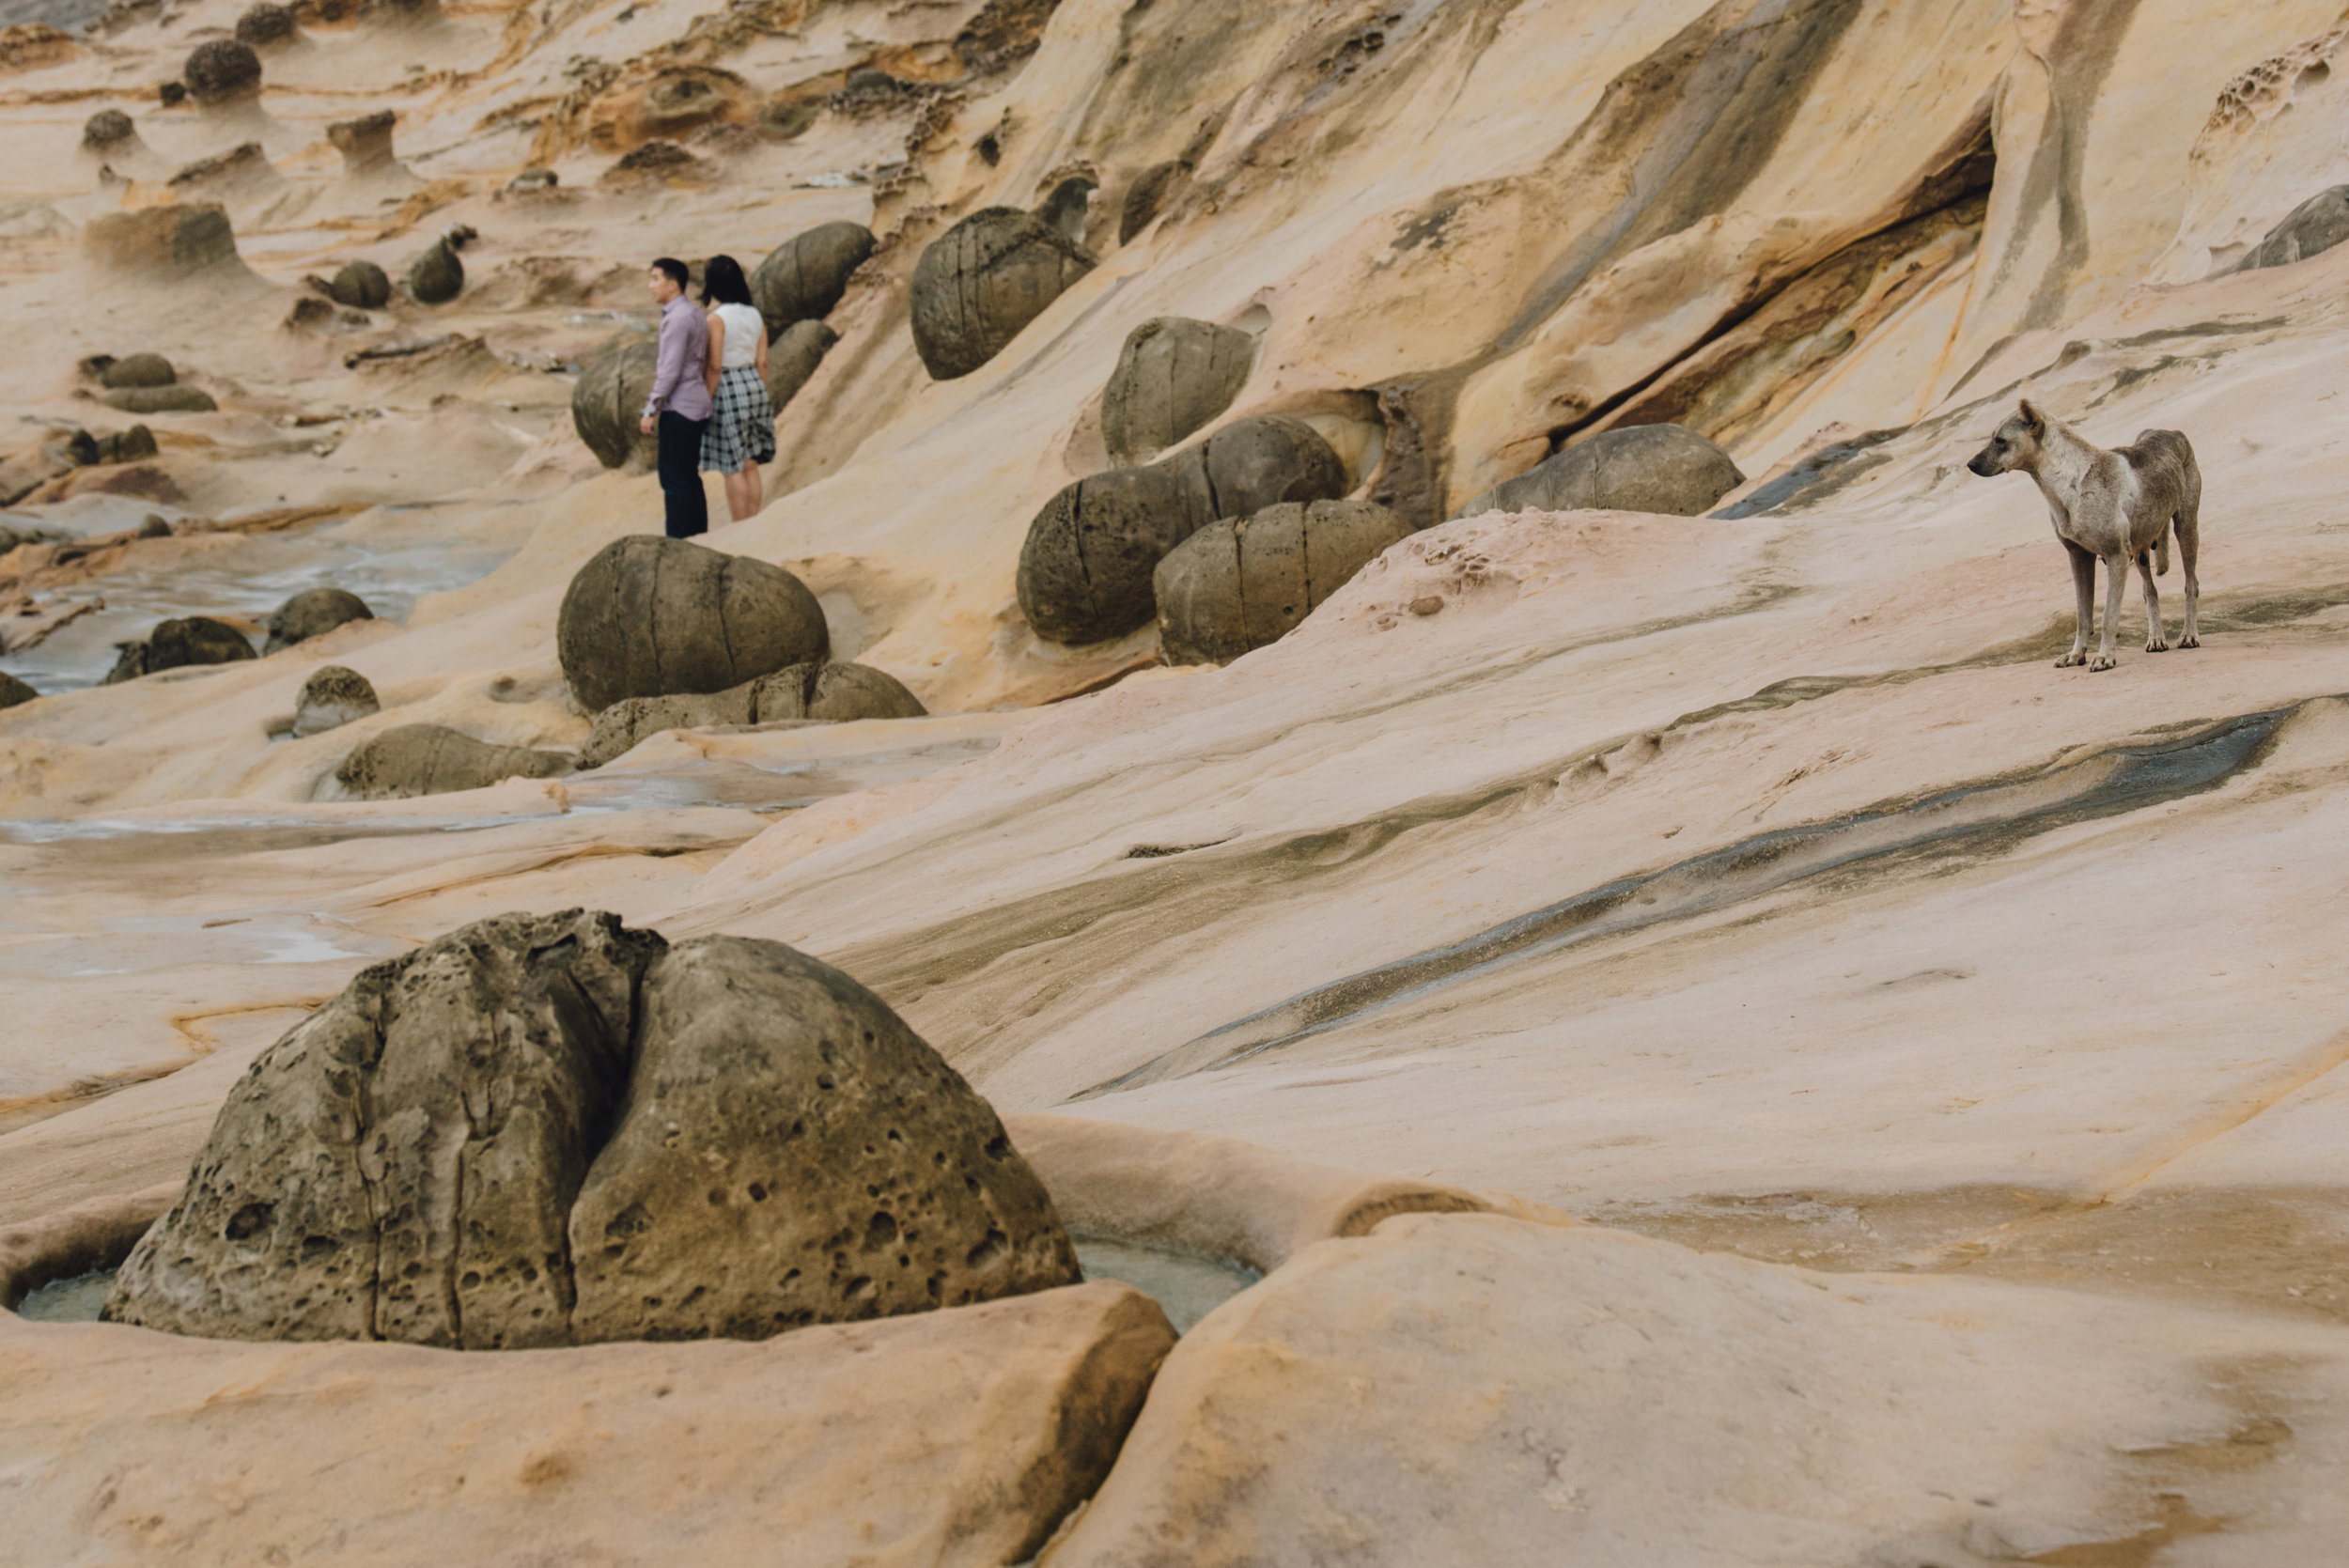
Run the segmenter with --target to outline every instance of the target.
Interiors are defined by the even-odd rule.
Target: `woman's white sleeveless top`
[[[727,303],[717,306],[713,312],[724,324],[724,342],[721,364],[721,369],[749,367],[754,364],[756,347],[764,325],[760,313],[753,304]]]

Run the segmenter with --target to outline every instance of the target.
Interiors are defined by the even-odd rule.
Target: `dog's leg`
[[[2185,613],[2183,631],[2178,646],[2183,649],[2199,648],[2198,609],[2199,584],[2197,573],[2200,485],[2199,473],[2189,473],[2186,498],[2173,519],[2184,578]]]
[[[2148,551],[2138,556],[2136,564],[2142,582],[2148,625],[2146,649],[2150,653],[2169,651],[2170,645],[2163,633],[2163,625],[2152,553]]]
[[[2126,554],[2117,553],[2106,559],[2107,587],[2105,616],[2096,655],[2089,663],[2091,673],[2110,670],[2116,666],[2114,648],[2128,560]]]
[[[2076,635],[2070,650],[2057,660],[2056,667],[2064,668],[2087,663],[2086,650],[2092,626],[2095,556],[2067,539],[2063,541],[2070,559],[2076,592]]]

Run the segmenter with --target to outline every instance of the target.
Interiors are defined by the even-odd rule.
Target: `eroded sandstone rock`
[[[328,139],[342,156],[346,177],[358,177],[375,174],[395,167],[394,136],[397,116],[388,108],[350,120],[329,123]]]
[[[2286,265],[2322,254],[2349,238],[2349,184],[2327,189],[2296,208],[2280,222],[2236,265],[2235,272],[2248,272]]]
[[[455,300],[464,287],[464,270],[450,237],[444,235],[411,264],[407,276],[407,287],[411,296],[422,304],[438,305]]]
[[[334,780],[352,797],[366,800],[406,799],[484,788],[509,778],[550,778],[570,773],[575,764],[570,753],[488,743],[440,724],[419,723],[395,727],[372,737],[352,751],[335,769]]]
[[[211,40],[197,46],[187,57],[181,76],[189,93],[201,107],[213,108],[227,106],[258,96],[263,73],[259,58],[250,44],[236,39]]]
[[[117,663],[101,684],[114,684],[170,669],[249,660],[257,657],[247,638],[235,628],[210,617],[195,616],[161,621],[144,641],[119,644]]]
[[[1098,643],[1146,626],[1156,613],[1151,576],[1161,559],[1193,532],[1221,518],[1247,516],[1282,503],[1336,499],[1347,489],[1344,465],[1315,430],[1281,415],[1238,420],[1201,442],[1148,467],[1115,470],[1071,484],[1048,503],[1033,522],[1019,559],[1016,587],[1021,608],[1038,635],[1066,644]]]
[[[917,350],[934,380],[954,380],[983,366],[1066,289],[1096,266],[1096,257],[1034,214],[1008,208],[987,208],[961,221],[926,247],[915,266],[910,284],[911,326]]]
[[[336,303],[351,308],[378,310],[388,304],[391,292],[390,279],[382,268],[370,260],[352,260],[338,269],[329,286],[329,293]]]
[[[234,35],[237,40],[256,50],[275,46],[293,41],[299,33],[295,14],[291,8],[263,0],[241,14],[235,24]]]
[[[357,672],[342,666],[327,665],[314,672],[305,681],[298,696],[291,729],[293,737],[303,737],[325,732],[381,711],[381,702],[370,681]]]
[[[836,334],[821,320],[799,320],[784,330],[770,345],[767,382],[771,405],[780,412],[814,375],[827,351],[839,341]]]
[[[886,673],[863,664],[825,662],[796,665],[720,692],[625,699],[601,710],[580,755],[581,768],[599,768],[663,730],[774,722],[796,720],[837,722],[866,719],[922,718],[927,710],[908,688]]]
[[[1157,564],[1153,589],[1161,630],[1161,656],[1168,664],[1225,662],[1278,640],[1379,553],[1413,532],[1406,520],[1388,508],[1367,501],[1320,501],[1277,505],[1244,519],[1219,520],[1196,531]]]
[[[1112,460],[1123,467],[1146,462],[1207,425],[1229,406],[1248,379],[1253,359],[1254,339],[1239,330],[1185,318],[1159,318],[1141,324],[1128,336],[1104,392],[1101,412],[1103,433]]]
[[[657,371],[657,343],[642,337],[625,336],[609,341],[585,365],[575,382],[570,405],[576,433],[606,468],[650,468],[657,458],[657,439],[641,431],[638,419]],[[777,358],[770,352],[770,370]]]
[[[130,116],[121,110],[109,108],[93,114],[86,123],[81,145],[85,150],[101,153],[115,153],[137,140],[136,127]]]
[[[1470,501],[1453,515],[1465,518],[1487,511],[1610,509],[1688,516],[1703,515],[1746,478],[1726,452],[1702,435],[1676,425],[1645,425],[1609,430],[1552,455],[1532,470]]]
[[[800,321],[819,321],[839,303],[851,273],[870,256],[877,241],[863,225],[842,221],[818,225],[776,247],[754,269],[749,279],[753,300],[765,318],[770,342],[779,343],[786,329]]]
[[[224,209],[215,203],[172,205],[109,213],[92,220],[84,229],[84,248],[98,265],[159,280],[194,277],[239,261],[232,228]]]
[[[175,365],[162,354],[141,351],[113,361],[99,374],[101,387],[111,390],[117,389],[169,387],[178,380]]]
[[[330,630],[350,621],[374,619],[372,611],[359,596],[335,587],[319,587],[299,592],[285,601],[270,618],[264,654],[273,653]]]
[[[626,698],[720,691],[792,665],[822,660],[830,649],[827,624],[815,596],[792,573],[764,562],[725,554],[691,541],[633,535],[606,547],[576,573],[562,602],[557,624],[557,655],[575,696],[591,714]]]
[[[39,694],[34,689],[17,677],[5,672],[0,672],[0,710],[34,701]]]
[[[128,388],[106,391],[100,394],[100,401],[117,411],[133,413],[187,412],[214,411],[219,405],[210,395],[196,387],[174,384],[168,386]]]

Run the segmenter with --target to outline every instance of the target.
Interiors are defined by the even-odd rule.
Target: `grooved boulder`
[[[2349,238],[2349,184],[2326,190],[2295,209],[2281,221],[2234,267],[2236,272],[2248,272],[2286,265],[2322,254]]]
[[[984,365],[1064,291],[1097,265],[1096,257],[1035,215],[1009,208],[988,208],[959,222],[924,250],[913,271],[910,287],[911,326],[916,349],[933,379],[957,379]]]
[[[1067,644],[1113,639],[1149,623],[1156,612],[1151,577],[1159,560],[1195,531],[1221,518],[1246,516],[1281,503],[1335,499],[1347,489],[1344,464],[1312,427],[1282,416],[1260,416],[1234,422],[1201,442],[1147,467],[1114,470],[1076,482],[1054,496],[1033,520],[1019,561],[1016,584],[1019,602],[1037,635]]]
[[[321,587],[301,591],[285,601],[269,620],[264,653],[272,653],[319,635],[350,621],[374,619],[372,611],[359,596],[338,588]]]
[[[821,320],[801,320],[788,326],[770,343],[767,381],[771,406],[781,411],[814,375],[827,351],[838,341],[836,334]]]
[[[568,753],[493,744],[439,724],[418,723],[391,728],[368,738],[348,754],[334,773],[336,781],[352,797],[366,800],[404,799],[484,788],[509,778],[555,778],[573,770],[574,759]]]
[[[464,287],[464,272],[462,263],[448,239],[443,236],[411,264],[407,277],[408,291],[418,303],[429,305],[443,304],[456,299]]]
[[[863,664],[825,662],[798,665],[717,693],[625,699],[599,711],[580,757],[581,768],[595,768],[621,755],[652,736],[666,730],[773,722],[791,720],[824,722],[923,717],[927,711],[909,689],[886,673]]]
[[[327,665],[312,673],[299,692],[291,731],[296,737],[306,737],[372,715],[381,710],[381,702],[370,681],[357,672],[342,666]]]
[[[626,336],[610,341],[584,365],[572,390],[571,408],[575,430],[606,469],[634,465],[648,470],[657,458],[657,438],[642,433],[638,420],[657,371],[657,343],[648,339]],[[770,350],[770,371],[777,361]]]
[[[780,338],[786,328],[802,320],[819,320],[832,310],[844,294],[850,274],[871,256],[876,246],[875,237],[863,225],[843,221],[817,225],[777,247],[754,268],[748,279],[754,303],[765,318],[770,342]]]
[[[1277,505],[1244,519],[1221,520],[1197,530],[1159,563],[1153,579],[1161,635],[1161,657],[1170,664],[1225,662],[1284,636],[1366,564],[1413,530],[1391,509],[1368,501],[1319,501]]]
[[[1456,518],[1490,511],[1612,509],[1692,517],[1704,513],[1745,479],[1727,452],[1703,435],[1677,425],[1648,425],[1609,430],[1556,453],[1532,469],[1476,497],[1454,513]]]
[[[1128,335],[1105,390],[1101,411],[1102,427],[1111,459],[1123,466],[1146,462],[1200,429],[1228,408],[1246,381],[1252,365],[1254,342],[1246,332],[1190,318],[1162,317],[1141,324]]]
[[[591,714],[625,698],[720,691],[792,665],[823,660],[830,648],[824,614],[814,595],[792,573],[763,562],[726,554],[690,541],[632,535],[603,549],[574,575],[558,613],[556,651],[572,692]]]
[[[390,279],[382,268],[372,261],[355,260],[339,267],[329,286],[329,292],[335,303],[349,307],[371,310],[382,309],[389,302],[391,290]]]

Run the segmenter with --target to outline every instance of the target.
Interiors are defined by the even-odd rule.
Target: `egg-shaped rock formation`
[[[657,437],[643,434],[639,423],[641,411],[649,395],[657,367],[657,343],[646,337],[625,336],[607,343],[583,368],[572,392],[571,408],[575,431],[605,467],[649,469],[657,458]],[[776,360],[770,349],[770,370]]]
[[[290,733],[299,738],[325,732],[381,711],[381,702],[371,683],[361,674],[343,666],[327,665],[312,673],[299,693]]]
[[[824,662],[798,665],[716,693],[632,698],[614,703],[597,714],[591,735],[579,754],[582,768],[600,767],[661,731],[793,721],[838,722],[865,719],[923,718],[927,710],[909,689],[884,672],[862,664]]]
[[[821,320],[801,320],[787,327],[770,343],[767,381],[771,406],[780,412],[814,375],[827,351],[839,340],[836,334]]]
[[[988,362],[1064,291],[1097,265],[1096,257],[1034,214],[1008,208],[987,208],[959,222],[925,249],[912,272],[910,313],[916,349],[934,380],[946,380],[967,375]]]
[[[1016,580],[1018,599],[1037,635],[1065,644],[1087,644],[1121,636],[1151,622],[1156,613],[1151,576],[1161,558],[1200,527],[1222,518],[1246,516],[1281,503],[1337,499],[1347,488],[1344,464],[1313,427],[1283,416],[1259,416],[1234,422],[1200,443],[1146,467],[1113,470],[1068,485],[1038,512],[1023,545]]]
[[[1413,532],[1404,518],[1386,507],[1364,500],[1280,504],[1244,519],[1218,520],[1195,532],[1160,560],[1154,574],[1154,592],[1161,634],[1161,658],[1169,664],[1225,662],[1280,639],[1384,550]]]
[[[754,302],[766,320],[770,341],[779,339],[786,327],[802,320],[821,320],[843,297],[850,274],[872,255],[876,238],[863,225],[843,221],[818,225],[776,247],[753,270],[749,281]]]
[[[1707,511],[1745,479],[1726,451],[1698,433],[1677,425],[1650,425],[1609,430],[1556,453],[1532,469],[1471,500],[1453,514],[1458,518],[1490,511],[1612,509],[1695,517]]]
[[[329,286],[329,293],[335,303],[351,308],[376,310],[386,307],[391,297],[391,281],[382,268],[374,262],[362,259],[349,262],[338,269]]]
[[[110,108],[94,113],[86,123],[81,144],[85,150],[103,154],[113,153],[136,142],[138,138],[135,124],[128,114],[118,109]]]
[[[235,25],[234,34],[237,40],[257,50],[292,42],[298,35],[297,18],[291,8],[265,1],[249,8],[240,16]]]
[[[583,566],[568,586],[557,618],[557,653],[567,679],[582,706],[593,714],[625,698],[720,691],[796,664],[822,660],[830,650],[827,625],[816,597],[791,572],[761,561],[725,554],[691,541],[640,535],[616,540]]]
[[[1124,467],[1147,462],[1206,426],[1228,408],[1246,381],[1252,365],[1254,341],[1246,332],[1190,318],[1162,317],[1143,323],[1129,334],[1105,389],[1101,408],[1102,428],[1111,460]]]
[[[444,304],[456,299],[464,287],[464,272],[462,263],[448,238],[444,236],[412,262],[407,274],[407,290],[418,303],[428,305]]]
[[[486,919],[369,970],[269,1049],[231,1090],[179,1200],[136,1246],[104,1308],[110,1320],[222,1339],[385,1339],[470,1350],[708,1337],[764,1338],[801,1325],[867,1319],[1001,1297],[1077,1281],[1077,1258],[1048,1194],[984,1100],[884,1003],[846,975],[774,941],[712,936],[672,946],[603,912]]]
[[[260,61],[252,46],[237,39],[206,41],[191,52],[184,64],[181,77],[191,97],[203,108],[226,107],[258,96],[263,73]]]
[[[570,753],[488,743],[440,724],[419,723],[396,727],[373,736],[355,748],[335,769],[334,779],[350,797],[365,800],[408,799],[483,788],[509,778],[555,778],[572,771],[576,762]]]
[[[101,387],[111,390],[121,389],[167,387],[175,384],[178,379],[175,366],[163,355],[142,351],[113,361],[99,374]]]
[[[144,641],[118,644],[117,663],[101,684],[114,684],[171,669],[250,660],[258,657],[244,634],[235,628],[211,617],[193,616],[160,622]]]
[[[21,679],[5,672],[0,672],[0,710],[34,701],[40,694]]]
[[[269,620],[264,653],[273,653],[317,636],[351,621],[374,619],[372,611],[359,596],[335,587],[319,587],[299,592],[284,602]]]
[[[2292,211],[2235,265],[2235,272],[2251,272],[2288,264],[2317,256],[2349,239],[2349,184],[2325,190]]]

